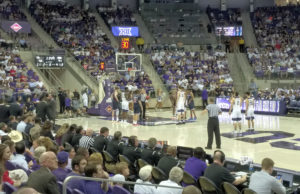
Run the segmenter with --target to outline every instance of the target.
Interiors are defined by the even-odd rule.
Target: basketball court
[[[276,116],[260,115],[256,115],[255,125],[255,132],[246,132],[247,128],[247,124],[245,119],[243,119],[243,132],[242,136],[235,136],[231,133],[233,129],[230,117],[226,111],[219,116],[220,124],[220,128],[222,135],[221,140],[223,141],[221,146],[227,157],[238,159],[242,156],[247,156],[253,159],[255,163],[260,163],[263,158],[268,157],[272,158],[275,162],[275,167],[293,170],[300,171],[300,129],[299,131],[300,121],[298,118]],[[84,129],[91,128],[95,131],[99,132],[100,128],[104,126],[109,127],[111,136],[116,131],[120,131],[126,136],[136,135],[141,140],[146,140],[153,136],[162,141],[167,141],[169,145],[175,145],[189,147],[206,147],[207,141],[207,115],[200,116],[200,110],[196,111],[198,118],[195,122],[190,122],[183,125],[177,125],[172,120],[171,109],[166,109],[160,112],[156,112],[149,110],[147,114],[153,125],[141,125],[133,128],[132,124],[117,123],[100,116],[82,117],[70,119],[61,119],[57,120],[57,124],[62,124],[66,122],[72,124],[82,125]],[[215,148],[215,143],[212,150],[205,150],[211,154]],[[165,121],[165,123],[160,122]]]

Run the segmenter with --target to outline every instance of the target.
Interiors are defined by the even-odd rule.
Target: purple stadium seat
[[[13,192],[17,191],[17,188],[10,184],[11,183],[4,182],[3,185],[3,191],[7,194],[12,194]]]
[[[114,186],[112,190],[112,194],[129,194],[131,193],[122,187],[118,186]]]

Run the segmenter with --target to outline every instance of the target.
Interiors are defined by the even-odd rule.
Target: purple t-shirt
[[[85,183],[85,189],[86,193],[97,194],[105,194],[105,193],[101,188],[101,182],[91,181],[86,180]]]
[[[64,182],[64,181],[67,176],[71,171],[71,170],[64,168],[66,169],[60,168],[58,168],[52,171],[52,172],[55,177],[56,177],[57,181],[59,181]]]
[[[191,157],[186,160],[186,161],[184,170],[193,176],[195,180],[198,180],[199,177],[204,175],[204,172],[207,166],[205,162],[202,160],[198,158],[194,157]]]

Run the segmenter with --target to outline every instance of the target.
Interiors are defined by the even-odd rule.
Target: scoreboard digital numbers
[[[129,43],[130,39],[128,38],[122,38],[121,41],[121,48],[124,49],[129,49],[130,45]]]
[[[63,68],[64,66],[64,57],[62,56],[53,56],[55,55],[51,56],[43,56],[39,55],[35,57],[36,61],[36,66],[42,68]]]

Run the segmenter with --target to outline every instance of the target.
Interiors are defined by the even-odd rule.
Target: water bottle
[[[254,171],[254,167],[253,162],[250,162],[249,165],[249,172],[251,175]]]

